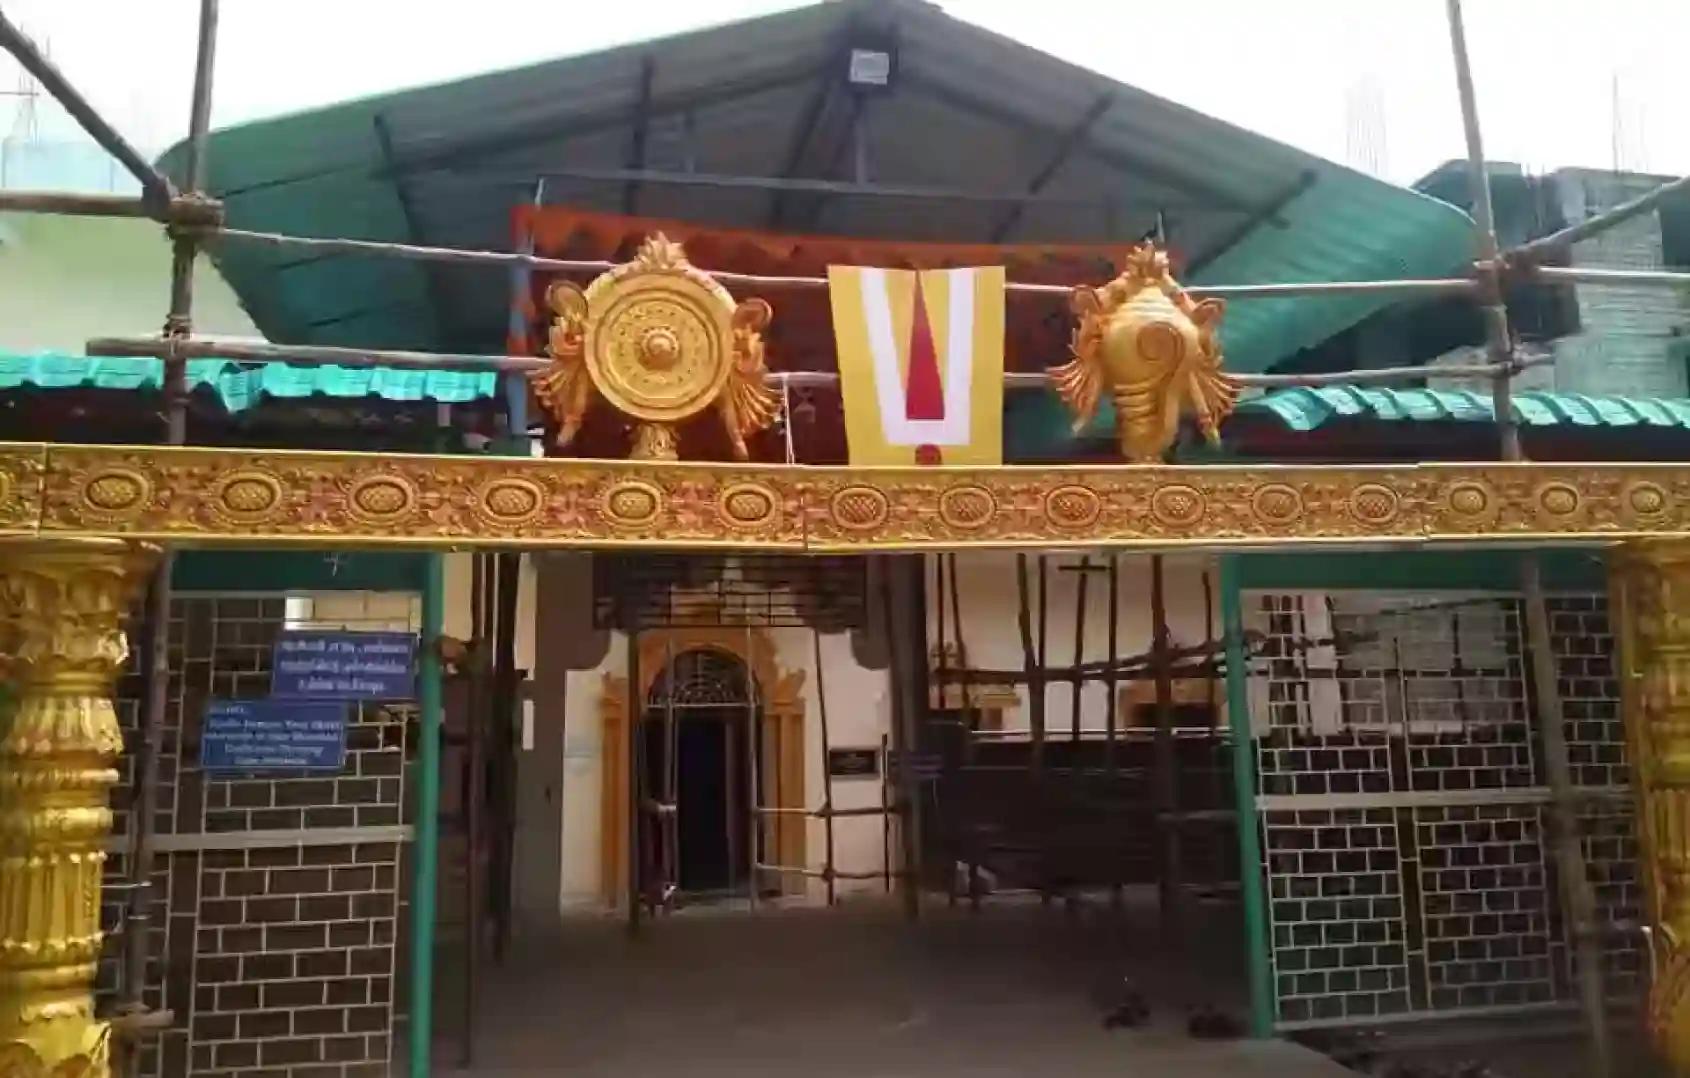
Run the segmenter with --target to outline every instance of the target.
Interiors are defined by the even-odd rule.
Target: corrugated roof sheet
[[[1193,283],[1252,283],[1444,275],[1470,256],[1470,222],[1457,210],[1179,106],[970,25],[918,0],[841,0],[712,29],[215,131],[209,152],[210,182],[235,227],[491,249],[511,247],[510,206],[532,197],[534,178],[551,168],[619,169],[628,166],[644,71],[651,70],[643,164],[648,168],[750,176],[823,178],[849,171],[852,95],[839,89],[843,48],[859,33],[897,46],[894,87],[867,102],[867,161],[874,180],[995,192],[1024,191],[1042,179],[1041,195],[1089,202],[1028,203],[1017,216],[1005,203],[965,199],[911,200],[595,180],[548,180],[548,202],[705,224],[911,240],[1092,242],[1143,236],[1164,213],[1173,246],[1193,265]],[[266,336],[281,342],[491,352],[504,341],[511,284],[496,270],[230,246],[217,253],[219,263]],[[1255,371],[1348,327],[1387,302],[1381,297],[1234,302],[1222,329],[1229,367]]]
[[[186,373],[189,390],[210,389],[230,413],[246,410],[264,398],[300,398],[318,395],[340,398],[377,397],[388,401],[463,403],[496,395],[497,375],[492,372],[421,371],[378,368],[309,367],[280,364],[249,366],[223,359],[188,360]],[[128,358],[90,358],[64,355],[0,355],[0,391],[23,388],[46,389],[85,388],[128,390],[156,390],[162,381],[163,361],[156,359]]]
[[[1293,431],[1313,431],[1331,420],[1347,418],[1386,421],[1492,422],[1495,411],[1488,393],[1417,388],[1397,389],[1343,386],[1301,387],[1274,391],[1239,405],[1239,412],[1272,414]],[[1642,398],[1525,391],[1513,394],[1513,413],[1517,422],[1531,426],[1629,427],[1638,426],[1690,429],[1690,398]]]

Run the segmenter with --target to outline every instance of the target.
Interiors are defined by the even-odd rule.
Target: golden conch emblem
[[[748,459],[745,437],[768,427],[779,413],[779,396],[767,385],[762,334],[773,314],[768,303],[755,297],[737,304],[721,284],[689,263],[681,246],[656,233],[643,242],[632,261],[599,275],[584,291],[568,281],[552,285],[546,296],[554,317],[549,336],[550,368],[530,376],[538,400],[557,425],[556,444],[567,447],[577,434],[594,391],[619,411],[639,422],[632,458],[665,460],[677,458],[675,425],[713,405],[720,414],[738,460]]]
[[[1222,372],[1217,330],[1225,303],[1215,299],[1195,301],[1169,276],[1167,255],[1147,242],[1131,250],[1124,273],[1102,288],[1079,287],[1072,293],[1071,306],[1079,321],[1072,338],[1073,361],[1049,370],[1055,390],[1075,416],[1076,434],[1093,418],[1105,383],[1110,387],[1116,410],[1117,435],[1124,455],[1135,462],[1158,462],[1176,439],[1182,414],[1192,414],[1211,443],[1219,441],[1219,424],[1233,410],[1240,387]]]

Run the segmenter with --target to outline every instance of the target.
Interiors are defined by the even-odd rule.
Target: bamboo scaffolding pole
[[[0,46],[15,57],[19,63],[78,123],[92,138],[140,182],[147,200],[162,211],[175,196],[175,189],[168,179],[161,173],[101,115],[30,39],[0,11]],[[208,33],[203,15],[208,6],[215,10],[215,1],[209,5],[202,4],[200,44],[202,53],[207,52],[207,43],[215,37],[215,13]],[[196,89],[195,100],[209,99],[210,64],[202,64],[196,70],[196,87],[204,85],[207,91],[203,95]],[[201,111],[196,104],[193,118],[199,123]]]
[[[836,855],[835,812],[833,806],[833,784],[832,769],[829,765],[831,747],[829,717],[820,629],[812,624],[813,659],[815,664],[819,738],[823,764],[824,800],[822,817],[824,825],[824,854],[825,858],[823,879],[825,884],[827,905],[831,907],[837,904],[836,883],[839,874],[835,862]]]
[[[593,259],[562,259],[517,252],[431,246],[382,241],[300,236],[281,233],[223,227],[205,227],[198,230],[206,242],[244,244],[315,251],[322,254],[385,257],[407,260],[504,267],[517,266],[533,269],[598,274],[614,268],[618,263]],[[1474,293],[1474,281],[1466,277],[1214,285],[1186,285],[1186,291],[1198,297],[1234,299],[1277,298],[1305,295],[1410,294],[1431,295],[1461,295]],[[722,284],[777,288],[827,288],[826,277],[753,274],[700,267]],[[1073,286],[1009,281],[1004,287],[1009,293],[1038,294],[1068,298]]]
[[[175,195],[160,213],[150,200],[142,197],[38,190],[0,191],[0,212],[9,212],[96,217],[161,219],[178,226],[216,224],[222,211],[219,202],[200,196]]]
[[[1663,287],[1690,290],[1690,273],[1664,270],[1633,270],[1580,267],[1536,266],[1525,272],[1528,278],[1551,282],[1567,282],[1618,286]]]
[[[1589,1072],[1592,1078],[1608,1078],[1612,1073],[1600,944],[1580,833],[1577,792],[1573,790],[1548,616],[1536,552],[1528,551],[1522,557],[1521,576],[1527,639],[1532,658],[1533,698],[1551,794],[1554,857],[1571,931],[1582,1009],[1588,1038]],[[1488,352],[1491,361],[1504,364],[1512,359],[1513,346],[1501,292],[1498,246],[1477,108],[1463,26],[1461,0],[1445,0],[1469,160]],[[1499,425],[1501,458],[1511,462],[1525,459],[1510,401],[1511,383],[1506,373],[1495,380],[1494,421]],[[1602,228],[1619,223],[1611,219]]]
[[[547,357],[488,354],[463,354],[283,344],[239,338],[209,337],[102,337],[89,339],[85,345],[88,363],[103,357],[212,358],[259,363],[285,363],[296,366],[380,367],[401,369],[514,372],[538,372],[552,365]],[[1304,386],[1397,384],[1421,382],[1430,377],[1467,377],[1488,378],[1554,362],[1552,355],[1516,359],[1505,365],[1485,364],[1375,368],[1301,374],[1240,373],[1230,376],[1247,388],[1283,388]],[[771,385],[786,388],[820,388],[837,386],[840,376],[834,371],[773,371],[766,376]],[[1010,389],[1042,388],[1051,382],[1045,371],[1007,371],[1003,383]]]
[[[149,586],[147,611],[147,690],[137,721],[127,873],[131,897],[122,952],[124,976],[118,1013],[132,1017],[143,1017],[148,1011],[145,995],[150,949],[160,764],[170,682],[169,633],[175,551],[166,545],[157,560]],[[99,143],[131,169],[143,183],[146,204],[168,206],[176,192],[165,178],[143,162],[145,176],[134,168],[135,153],[114,129],[105,129],[111,145],[98,129],[103,122],[42,55],[33,54],[47,74],[31,65],[34,46],[0,15],[0,39],[18,39],[5,46],[51,90],[51,78],[62,84],[54,94]],[[219,0],[201,0],[186,167],[189,192],[197,192],[204,182]],[[166,337],[179,338],[192,334],[193,271],[198,245],[191,236],[179,235],[173,241],[169,304],[163,328]],[[165,360],[162,386],[165,405],[164,442],[175,447],[187,442],[187,393],[184,360]],[[125,1071],[137,1070],[141,1045],[132,1039],[118,1049]]]

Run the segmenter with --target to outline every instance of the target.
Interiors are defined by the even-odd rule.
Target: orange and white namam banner
[[[868,466],[951,464],[978,466],[1002,463],[1002,437],[1005,300],[1003,267],[986,267],[915,271],[830,265],[828,272],[850,464]]]

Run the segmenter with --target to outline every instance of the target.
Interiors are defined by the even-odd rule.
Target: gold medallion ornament
[[[615,409],[639,423],[631,458],[669,460],[678,458],[675,425],[713,406],[719,411],[737,459],[748,459],[745,437],[769,426],[779,412],[779,396],[767,385],[762,334],[773,314],[768,303],[755,297],[737,304],[721,284],[689,263],[681,246],[656,233],[642,244],[633,260],[598,276],[584,291],[568,281],[550,287],[546,298],[555,316],[548,340],[552,366],[530,377],[538,399],[557,425],[557,445],[568,446],[577,435],[594,391]]]
[[[1182,414],[1192,414],[1210,442],[1219,441],[1219,424],[1233,410],[1240,387],[1222,372],[1217,330],[1225,304],[1218,299],[1195,301],[1170,277],[1167,255],[1147,242],[1130,251],[1125,272],[1102,288],[1080,287],[1072,293],[1071,306],[1079,321],[1072,338],[1073,361],[1050,370],[1055,390],[1074,415],[1077,434],[1093,419],[1105,384],[1109,386],[1115,404],[1117,436],[1124,456],[1136,462],[1158,462],[1175,441]]]

